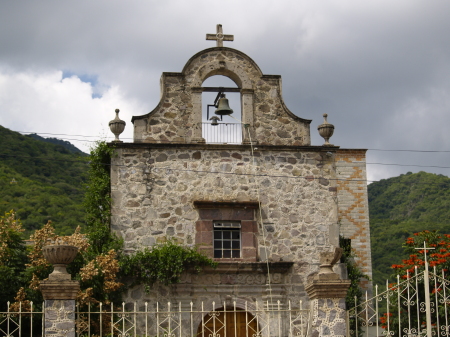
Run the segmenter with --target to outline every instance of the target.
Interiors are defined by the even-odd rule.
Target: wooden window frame
[[[215,260],[219,262],[227,262],[234,261],[239,262],[243,261],[248,262],[257,262],[257,241],[258,229],[255,215],[260,203],[251,201],[245,202],[223,202],[201,201],[195,201],[194,206],[199,210],[199,219],[196,223],[196,231],[195,242],[198,246],[200,251],[214,260],[214,248],[213,241],[214,226],[213,228],[214,221],[240,221],[241,225],[241,254],[240,258],[219,258]]]

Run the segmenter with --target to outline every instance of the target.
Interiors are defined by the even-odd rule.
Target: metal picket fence
[[[77,336],[135,336],[178,337],[186,336],[217,337],[274,336],[272,335],[307,337],[310,311],[303,308],[301,301],[295,309],[291,301],[284,306],[279,302],[271,306],[267,303],[246,302],[239,307],[235,302],[231,304],[222,303],[218,305],[214,302],[208,305],[202,302],[195,306],[192,302],[188,306],[176,305],[169,302],[164,304],[145,302],[141,308],[136,302],[130,307],[124,303],[118,307],[111,304],[106,306],[101,304],[93,306],[88,306],[82,310],[77,308]]]
[[[37,309],[33,302],[20,303],[20,302],[11,307],[10,302],[7,302],[6,310],[4,312],[0,312],[0,336],[44,336],[44,314],[43,309],[41,310]],[[44,304],[42,304],[42,308],[44,308]]]
[[[77,305],[75,315],[75,334],[80,337],[95,336],[128,336],[141,337],[145,336],[160,337],[267,337],[271,336],[304,337],[308,335],[310,320],[310,309],[303,309],[302,302],[294,303],[288,302],[283,304],[279,301],[271,304],[267,302],[218,303],[190,303],[186,305],[169,303],[146,302],[140,306],[136,303],[123,303],[119,305],[101,303],[85,305]],[[2,336],[44,336],[44,319],[45,305],[41,311],[20,309],[15,311],[10,311],[8,302],[8,310],[0,313],[2,320],[0,324],[0,331]]]
[[[433,336],[450,336],[450,281],[443,275],[437,275],[435,267],[433,272],[429,272],[427,267],[420,273],[416,266],[414,275],[407,274],[403,279],[399,276],[394,284],[386,284],[386,290],[379,293],[377,285],[375,289],[375,296],[369,299],[366,292],[366,300],[347,311],[349,324],[348,337],[355,337],[396,336],[400,337]]]

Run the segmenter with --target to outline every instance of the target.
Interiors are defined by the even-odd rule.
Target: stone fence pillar
[[[80,288],[79,281],[71,280],[71,276],[66,272],[66,265],[73,261],[78,251],[78,248],[70,245],[51,245],[43,247],[44,256],[48,261],[54,265],[54,270],[49,276],[48,280],[42,281],[40,285],[40,289],[43,295],[45,302],[45,336],[60,337],[64,336],[69,337],[75,337],[76,333],[75,328],[75,302],[76,296]]]
[[[319,273],[306,287],[306,291],[311,301],[312,319],[310,336],[313,337],[331,336],[336,337],[345,337],[347,334],[347,329],[345,299],[351,280],[341,280],[339,276],[333,272],[332,267],[339,259],[342,254],[342,249],[336,248],[335,252],[327,253],[321,253],[320,260],[321,263]]]

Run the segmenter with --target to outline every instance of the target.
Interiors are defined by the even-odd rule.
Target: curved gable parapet
[[[310,120],[301,118],[292,113],[286,106],[282,98],[281,81],[281,76],[275,75],[264,75],[256,63],[245,54],[235,49],[223,47],[214,47],[202,51],[196,54],[188,60],[181,73],[163,73],[161,80],[161,99],[156,108],[147,114],[133,117],[135,142],[168,142],[199,143],[205,142],[202,133],[202,84],[207,78],[217,75],[222,75],[228,77],[234,81],[240,90],[241,94],[241,108],[242,121],[250,132],[243,132],[243,143],[254,141],[260,144],[273,145],[290,145],[301,146],[310,145]]]
[[[281,76],[279,75],[263,75],[263,78],[270,78],[274,79],[278,81],[277,85],[279,89],[278,92],[279,99],[281,103],[283,108],[288,115],[295,120],[300,122],[309,124],[313,121],[309,119],[305,119],[298,116],[291,112],[284,102],[284,100],[282,96],[282,89]]]
[[[259,67],[254,60],[244,53],[238,50],[232,48],[222,47],[213,47],[201,51],[196,54],[189,59],[185,65],[182,71],[182,75],[189,75],[192,71],[196,71],[199,65],[212,62],[210,61],[225,62],[228,60],[233,62],[240,61],[238,63],[249,69],[256,72],[258,76],[262,76],[263,74]],[[205,60],[208,58],[209,56],[209,60]]]

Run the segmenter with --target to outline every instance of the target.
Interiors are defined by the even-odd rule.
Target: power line
[[[278,178],[296,179],[317,180],[324,177],[298,176],[277,175],[269,174],[262,174],[242,173],[218,171],[185,169],[178,169],[167,166],[154,166],[149,168],[157,173],[161,170],[168,172],[174,171],[179,172],[190,172],[208,174],[216,174],[227,175],[244,176]],[[20,158],[65,162],[74,162],[86,164],[91,164],[88,160],[88,156],[83,160],[56,159],[47,157],[36,157],[4,154],[0,154],[0,157],[7,157]],[[130,169],[135,168],[142,168],[144,165],[131,165],[104,163],[98,163],[101,165],[113,167],[122,167]],[[378,182],[375,180],[359,179],[325,178],[328,180],[335,181],[358,182]],[[376,163],[372,163],[370,164],[387,165],[410,166],[441,168],[450,168],[450,167],[432,166],[410,165]],[[353,167],[349,165],[345,167]]]
[[[446,169],[450,168],[450,167],[444,166],[425,165],[409,164],[405,164],[387,163],[368,163],[367,161],[366,165],[377,165],[396,166],[416,167],[431,168],[441,168]]]
[[[78,137],[97,138],[101,138],[101,136],[94,136],[80,135],[62,134],[46,133],[42,133],[23,131],[13,131],[23,134],[27,134],[46,135],[63,136]],[[115,136],[111,135],[110,138],[112,138]],[[122,138],[125,139],[133,139],[131,138]]]
[[[425,150],[403,149],[387,149],[371,148],[367,148],[368,151],[394,152],[398,152],[433,153],[450,153],[450,150]],[[23,134],[49,135],[58,136],[80,137],[93,138],[103,138],[100,136],[77,135],[65,134],[43,133],[32,132],[26,131],[18,131],[10,130],[16,132]],[[60,138],[63,140],[90,141],[89,140],[71,139],[67,138],[67,139]],[[128,140],[133,140],[133,137],[121,137],[121,139]],[[171,141],[164,141],[167,143],[172,143]],[[111,134],[110,138],[114,138]],[[178,142],[173,142],[174,144]]]
[[[392,166],[411,167],[434,168],[450,169],[450,166],[425,165],[411,164],[386,163],[381,163],[377,162],[377,163],[366,162],[366,165],[379,165]],[[2,157],[12,157],[32,159],[48,160],[57,161],[78,162],[82,162],[86,163],[86,161],[74,160],[65,160],[57,159],[49,157],[40,157],[24,156],[18,155],[2,154],[0,153],[1,158]],[[134,166],[122,165],[112,164],[108,164],[104,163],[103,165],[132,167]],[[89,155],[85,157],[83,158],[88,158],[89,156]],[[137,165],[133,167],[140,167]],[[350,167],[351,165],[347,166]]]
[[[394,152],[409,152],[428,153],[450,153],[450,150],[419,150],[401,149],[366,149],[369,151],[375,151]]]

